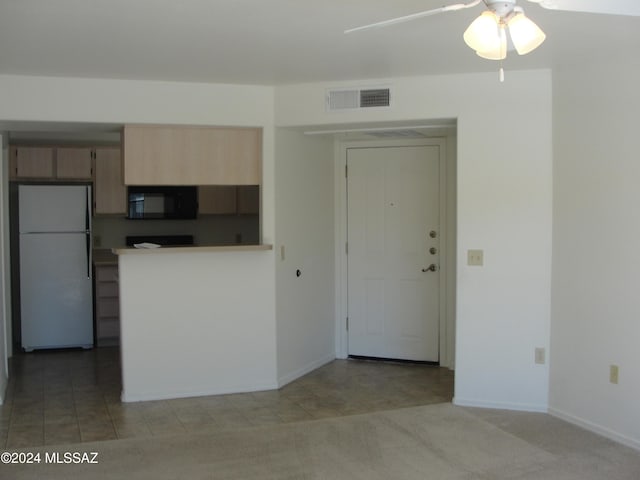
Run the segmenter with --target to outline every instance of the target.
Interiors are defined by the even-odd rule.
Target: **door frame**
[[[335,237],[336,252],[335,313],[336,358],[348,358],[348,345],[347,317],[348,309],[348,279],[346,246],[347,242],[347,181],[346,172],[347,150],[353,148],[397,147],[412,146],[438,146],[440,150],[439,168],[440,198],[440,234],[439,323],[439,357],[441,366],[453,368],[454,364],[452,348],[455,322],[454,315],[455,299],[451,299],[448,277],[455,274],[453,262],[448,262],[449,252],[453,247],[449,235],[447,207],[447,189],[449,176],[447,148],[447,138],[441,137],[416,139],[337,141],[335,145],[335,184],[336,200],[334,205],[336,222]]]

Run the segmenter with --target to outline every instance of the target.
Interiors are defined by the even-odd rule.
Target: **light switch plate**
[[[610,372],[609,379],[610,383],[614,384],[618,384],[619,380],[619,366],[617,365],[610,365]]]
[[[545,364],[545,348],[537,347],[539,348],[535,348],[535,363],[538,364]]]
[[[467,265],[472,266],[483,266],[483,250],[468,250],[467,261]]]

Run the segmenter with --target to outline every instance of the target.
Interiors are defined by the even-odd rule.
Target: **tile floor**
[[[178,433],[214,431],[347,415],[389,409],[451,401],[453,389],[453,373],[448,369],[424,365],[373,362],[357,360],[337,360],[275,391],[222,395],[124,404],[120,402],[120,376],[119,353],[118,348],[102,348],[89,351],[51,351],[17,355],[10,360],[10,376],[6,402],[0,408],[0,449],[61,444]]]

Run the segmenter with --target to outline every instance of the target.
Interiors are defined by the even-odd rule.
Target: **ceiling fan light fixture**
[[[500,25],[498,28],[498,42],[492,46],[492,48],[485,50],[476,50],[476,54],[482,58],[492,60],[502,60],[506,58],[507,54],[507,40],[504,25]]]
[[[463,37],[465,42],[469,47],[477,52],[491,52],[500,49],[501,37],[499,29],[499,18],[492,12],[487,10],[475,19],[464,32]]]
[[[524,55],[534,50],[544,42],[546,36],[542,30],[532,21],[522,13],[517,13],[508,21],[508,25],[511,39],[516,50],[519,55]]]

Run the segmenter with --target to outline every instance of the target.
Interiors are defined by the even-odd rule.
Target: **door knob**
[[[422,272],[426,273],[427,272],[434,272],[438,270],[438,268],[435,264],[431,264],[431,265],[427,267],[422,269]]]

